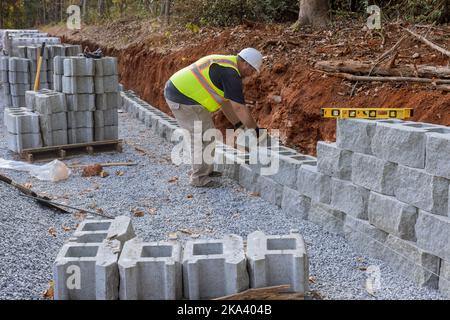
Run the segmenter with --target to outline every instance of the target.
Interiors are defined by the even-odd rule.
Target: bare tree
[[[329,20],[329,13],[330,9],[329,4],[329,0],[300,0],[299,3],[300,7],[299,18],[296,25],[311,25],[314,27],[324,27],[328,24]]]

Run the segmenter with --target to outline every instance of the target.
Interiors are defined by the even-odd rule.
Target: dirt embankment
[[[101,47],[106,54],[118,57],[122,83],[126,89],[133,90],[149,103],[170,114],[163,96],[163,90],[165,83],[173,73],[205,55],[215,53],[233,54],[245,47],[251,46],[260,49],[265,56],[265,67],[261,74],[245,81],[245,96],[260,127],[279,129],[284,143],[306,153],[315,154],[316,142],[320,140],[333,141],[335,137],[335,121],[321,119],[319,110],[324,107],[380,107],[415,108],[415,116],[413,120],[450,125],[450,95],[433,89],[429,86],[400,83],[358,83],[354,97],[349,96],[354,83],[319,73],[311,67],[315,61],[331,59],[355,59],[373,61],[397,42],[400,36],[399,25],[388,26],[382,35],[362,30],[359,23],[349,26],[344,24],[336,26],[336,30],[317,32],[305,30],[298,32],[289,31],[287,25],[246,25],[225,29],[210,29],[195,33],[188,31],[148,31],[152,27],[143,23],[122,21],[105,26],[89,26],[80,31],[69,31],[61,27],[49,28],[48,32],[62,37],[64,42],[81,44],[92,49]],[[407,40],[400,48],[396,63],[406,63],[447,65],[448,60],[414,40]],[[220,128],[229,127],[228,120],[219,112],[214,115],[215,124]],[[448,35],[442,39],[448,41]],[[442,38],[440,33],[436,38]],[[449,46],[447,41],[443,46]]]

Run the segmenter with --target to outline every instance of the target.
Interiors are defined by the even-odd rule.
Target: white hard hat
[[[260,72],[261,66],[263,61],[262,60],[263,57],[261,53],[257,50],[253,48],[246,48],[241,51],[238,55],[240,57],[248,63],[259,72]]]

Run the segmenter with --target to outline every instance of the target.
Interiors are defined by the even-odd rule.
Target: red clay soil
[[[142,22],[121,22],[107,26],[89,26],[80,31],[69,31],[61,27],[53,27],[46,31],[63,38],[63,42],[83,44],[91,49],[102,48],[106,54],[118,57],[122,83],[126,88],[134,91],[151,104],[165,112],[171,114],[163,96],[163,90],[165,83],[173,73],[205,55],[214,53],[235,54],[242,48],[250,46],[260,49],[265,56],[265,66],[261,74],[245,81],[245,91],[246,99],[260,127],[279,129],[282,142],[303,152],[314,155],[316,151],[316,144],[318,140],[335,141],[335,121],[322,119],[319,110],[324,107],[341,107],[414,108],[415,114],[413,120],[450,125],[450,94],[433,89],[432,85],[396,83],[358,83],[354,97],[349,97],[354,83],[319,72],[312,67],[315,61],[333,59],[353,59],[373,61],[396,43],[401,36],[402,31],[398,25],[388,25],[382,34],[362,30],[360,22],[338,24],[333,31],[320,31],[304,30],[297,32],[290,31],[287,25],[271,25],[249,24],[227,29],[206,29],[194,34],[187,30],[172,33],[160,31],[146,32]],[[399,50],[397,64],[408,63],[440,65],[448,65],[448,58],[411,39],[404,42]],[[449,28],[442,28],[430,33],[428,37],[443,47],[449,47]],[[214,114],[215,125],[221,129],[230,127],[222,112]]]

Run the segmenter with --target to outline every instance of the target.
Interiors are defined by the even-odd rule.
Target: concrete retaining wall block
[[[440,257],[446,261],[450,261],[450,243],[449,239],[450,229],[450,218],[437,215],[421,210],[420,209],[415,229],[416,231],[417,243],[420,248]]]
[[[299,192],[284,185],[283,191],[283,195],[281,205],[281,207],[288,217],[299,218],[307,220],[311,204],[311,199],[303,195]]]
[[[372,154],[371,146],[372,144],[372,139],[375,133],[376,121],[364,119],[337,119],[336,138],[336,144],[339,148],[365,154]]]
[[[352,182],[355,184],[376,192],[388,195],[394,195],[394,190],[396,174],[397,164],[379,159],[375,157],[358,153],[354,153],[352,163]]]
[[[242,238],[236,235],[227,235],[221,240],[202,240],[188,241],[185,245],[183,256],[183,267],[184,297],[191,300],[202,299],[210,299],[237,293],[248,289],[249,285],[249,279],[247,271],[246,260]]]
[[[164,242],[144,242],[137,238],[126,242],[119,260],[120,286],[120,300],[178,300],[182,298],[182,249],[180,243]]]
[[[81,243],[70,242],[64,245],[60,251],[53,265],[54,281],[55,281],[54,300],[117,300],[119,296],[119,280],[118,261],[120,250],[120,242],[112,240],[101,243],[89,243],[85,244]]]
[[[429,174],[424,170],[406,167],[399,164],[396,178],[394,192],[397,198],[402,201],[410,204],[426,211],[432,212],[439,215],[448,216],[449,179],[433,176]]]
[[[437,289],[438,287],[438,276],[435,274],[439,274],[440,259],[436,256],[424,251],[419,248],[412,242],[403,240],[391,235],[389,235],[386,242],[386,247],[383,252],[384,260],[395,270],[400,274],[404,275],[414,281],[417,285]]]
[[[309,265],[306,247],[302,236],[298,233],[292,233],[288,235],[280,236],[266,236],[262,231],[256,231],[249,235],[247,239],[247,251],[248,267],[250,278],[250,288],[257,288],[289,284],[292,292],[304,293],[308,291],[309,283]]]
[[[415,225],[417,218],[418,212],[417,208],[402,202],[392,197],[383,195],[371,191],[369,201],[369,219],[370,223],[379,228],[402,239],[414,241],[416,240],[415,231]]]
[[[297,188],[300,193],[318,202],[326,203],[330,203],[331,199],[331,178],[328,176],[318,172],[317,166],[303,165],[298,172],[297,184]]]
[[[372,225],[367,221],[355,218],[349,215],[347,215],[345,219],[344,228],[344,237],[350,244],[354,248],[358,251],[362,253],[378,259],[384,259],[383,253],[384,247],[383,245],[387,239],[388,233],[385,232],[377,228]]]
[[[449,159],[450,151],[450,128],[446,127],[445,128],[433,130],[429,130],[432,132],[427,133],[426,152],[426,164],[425,168],[427,172],[433,175],[442,177],[450,179],[450,163]]]
[[[347,181],[340,180],[333,178],[331,182],[332,195],[331,200],[331,207],[359,219],[367,220],[368,216],[367,211],[369,194],[369,190],[359,186],[357,186]]]
[[[311,202],[311,207],[308,216],[308,220],[321,226],[326,230],[332,233],[339,234],[343,234],[343,228],[345,220],[345,213],[338,210],[332,209],[329,205],[317,202],[313,200]]]
[[[341,149],[337,147],[335,143],[327,143],[320,140],[317,145],[317,163],[318,171],[323,174],[337,178],[345,180],[351,180],[352,160],[352,156],[353,152],[346,150]]]

